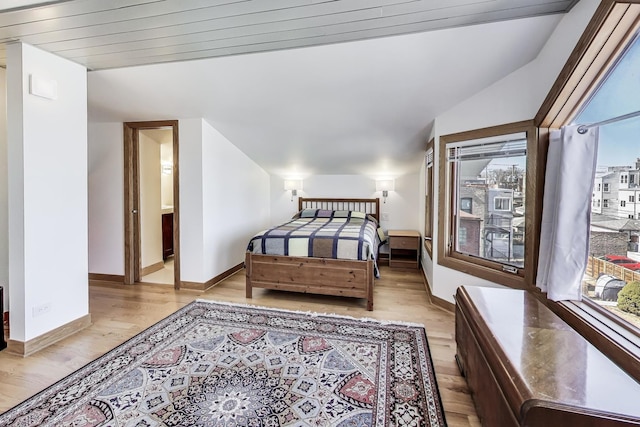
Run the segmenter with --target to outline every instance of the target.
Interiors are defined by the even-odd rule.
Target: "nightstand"
[[[419,269],[420,247],[420,233],[412,230],[388,230],[389,242],[389,266],[393,268],[412,268]]]

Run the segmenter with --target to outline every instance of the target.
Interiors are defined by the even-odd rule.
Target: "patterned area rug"
[[[52,386],[0,416],[0,426],[230,426],[445,426],[445,422],[424,329],[418,326],[392,324],[348,318],[198,301],[192,303]]]

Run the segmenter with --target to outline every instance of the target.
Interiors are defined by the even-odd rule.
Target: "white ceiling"
[[[132,121],[203,117],[233,143],[269,172],[280,176],[322,174],[402,175],[419,169],[433,119],[453,106],[534,59],[559,20],[559,14],[414,34],[314,47],[173,63],[89,72],[89,108],[91,121]]]
[[[560,19],[578,0],[141,0],[68,0],[32,7],[29,0],[11,0],[0,8],[15,7],[0,14],[0,66],[5,62],[5,43],[17,39],[83,64],[90,69],[88,102],[90,121],[126,121],[203,118],[270,173],[283,176],[317,174],[400,175],[418,170],[432,121],[448,109],[534,59]]]

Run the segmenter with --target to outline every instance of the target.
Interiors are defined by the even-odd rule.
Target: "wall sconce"
[[[285,180],[284,183],[284,189],[287,191],[291,190],[291,201],[293,201],[293,196],[297,196],[297,192],[298,190],[302,190],[303,186],[302,184],[302,180]]]
[[[171,163],[162,163],[161,166],[161,170],[162,174],[167,175],[168,175],[172,174],[173,166]]]
[[[382,191],[382,192],[384,203],[386,203],[386,199],[388,196],[388,191],[393,191],[394,189],[394,180],[392,179],[378,179],[380,180],[376,180],[376,191]]]

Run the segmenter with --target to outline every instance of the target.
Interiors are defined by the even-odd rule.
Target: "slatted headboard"
[[[364,212],[373,216],[379,221],[380,206],[379,205],[379,198],[368,199],[348,198],[308,198],[298,197],[298,210],[307,209],[343,210],[347,210]]]

